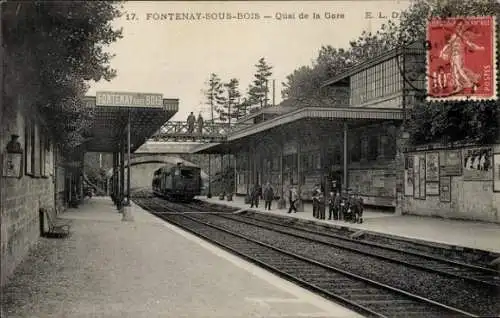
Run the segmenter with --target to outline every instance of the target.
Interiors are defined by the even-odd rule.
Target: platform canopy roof
[[[246,144],[248,137],[261,133],[265,134],[270,132],[277,127],[283,128],[299,121],[304,120],[322,120],[353,123],[385,121],[400,121],[404,119],[404,110],[395,108],[384,108],[346,107],[304,107],[296,110],[257,124],[249,126],[245,126],[238,130],[234,130],[227,136],[227,141],[220,143],[200,146],[192,152],[195,153],[227,153],[232,149],[242,147]],[[310,122],[314,125],[314,121]]]
[[[89,137],[86,141],[84,147],[85,151],[92,152],[115,152],[119,151],[119,141],[127,142],[127,126],[128,120],[130,117],[131,129],[131,152],[135,151],[167,121],[178,111],[179,99],[167,99],[163,98],[162,94],[138,93],[120,92],[97,92],[95,96],[89,96],[85,97],[86,106],[94,109],[94,116],[93,121],[87,134]]]

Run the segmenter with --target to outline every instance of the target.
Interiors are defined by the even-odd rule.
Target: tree
[[[224,92],[224,87],[222,82],[216,73],[212,73],[208,82],[208,88],[205,92],[206,99],[211,108],[211,121],[214,122],[214,111],[219,114],[223,113],[224,106],[226,103],[226,98],[223,96]]]
[[[233,77],[228,83],[224,84],[225,89],[226,87],[227,95],[226,104],[220,114],[224,122],[227,118],[230,124],[231,119],[238,119],[242,108],[240,102],[241,93],[239,91],[239,80]]]
[[[109,66],[113,55],[104,51],[104,47],[121,38],[121,30],[112,29],[111,21],[121,15],[119,1],[95,2],[61,2],[33,1],[27,2],[9,1],[3,3],[2,18],[4,25],[2,35],[4,43],[5,83],[4,100],[9,107],[13,108],[19,105],[18,100],[22,97],[25,114],[42,116],[47,124],[45,128],[51,131],[57,143],[61,145],[65,153],[69,153],[83,142],[87,128],[92,121],[93,109],[84,106],[83,98],[88,88],[86,80],[111,80],[117,73]]]
[[[295,106],[305,107],[310,106],[328,106],[336,103],[336,96],[331,92],[331,88],[327,88],[321,89],[321,86],[328,80],[344,71],[348,68],[353,65],[353,60],[350,55],[349,51],[342,49],[337,49],[329,46],[322,46],[316,59],[312,66],[303,66],[294,71],[293,73],[287,76],[287,82],[281,84],[285,87],[282,91],[282,98],[288,99],[288,103]]]
[[[254,75],[255,78],[252,83],[249,87],[248,96],[248,100],[251,106],[260,106],[261,108],[268,105],[269,98],[268,97],[269,90],[268,83],[269,78],[272,74],[272,66],[268,65],[263,56],[255,66],[258,69]]]

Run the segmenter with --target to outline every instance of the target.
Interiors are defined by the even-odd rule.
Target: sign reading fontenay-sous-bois
[[[96,106],[108,106],[141,107],[163,107],[163,94],[139,93],[115,92],[96,92]]]

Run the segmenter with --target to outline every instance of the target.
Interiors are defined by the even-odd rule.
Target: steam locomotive
[[[196,195],[200,195],[202,186],[201,172],[201,168],[196,166],[185,166],[180,163],[173,167],[165,166],[158,169],[154,172],[152,183],[152,187],[154,195],[174,201],[192,201]]]

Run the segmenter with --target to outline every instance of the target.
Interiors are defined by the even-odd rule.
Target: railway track
[[[431,300],[369,279],[353,273],[269,244],[225,228],[199,219],[201,215],[189,214],[176,214],[154,213],[159,217],[192,233],[222,247],[307,288],[334,300],[362,314],[373,317],[476,317],[478,316]]]
[[[301,224],[280,223],[276,217],[249,213],[238,214],[222,213],[210,213],[214,207],[200,206],[196,203],[186,204],[174,203],[157,198],[151,199],[133,199],[142,207],[161,218],[214,243],[213,237],[207,234],[212,231],[233,235],[252,244],[258,244],[274,251],[272,255],[283,253],[301,262],[299,267],[276,266],[273,257],[262,254],[248,254],[241,242],[233,246],[230,238],[228,243],[219,238],[215,243],[314,291],[341,302],[348,307],[352,308],[365,315],[384,317],[416,317],[499,316],[500,306],[494,303],[499,294],[498,274],[491,270],[439,258],[412,251],[408,253],[401,249],[372,242],[362,242],[343,236],[318,231]],[[359,279],[370,287],[361,287],[354,282],[344,284],[346,275],[352,279]],[[363,262],[375,269],[370,272],[358,265]],[[389,297],[386,293],[397,293],[401,298]],[[401,279],[385,279],[394,275]],[[336,274],[324,272],[334,270]],[[329,278],[321,278],[324,273]],[[327,282],[334,286],[326,287]],[[430,306],[434,309],[421,309]],[[343,275],[341,279],[335,275]],[[380,310],[385,306],[388,310]]]
[[[313,242],[319,242],[338,248],[342,248],[349,251],[356,252],[401,264],[419,269],[465,280],[470,282],[496,287],[500,289],[500,273],[496,270],[489,268],[477,266],[443,258],[413,251],[409,251],[394,247],[366,241],[360,241],[347,237],[318,231],[294,225],[281,223],[271,220],[264,215],[259,215],[255,214],[250,216],[233,215],[221,216],[226,218],[272,230],[278,232],[293,235],[304,238],[309,239]]]
[[[238,210],[237,208],[225,207],[218,206],[201,201],[196,201],[193,203],[187,203],[173,202],[165,200],[161,198],[155,197],[134,197],[133,200],[134,202],[146,210],[152,212],[174,213],[199,212],[213,213],[214,209],[219,213],[232,213]]]
[[[299,219],[291,217],[284,217],[279,215],[258,213],[253,211],[244,211],[238,214],[254,218],[272,221],[284,225],[294,226],[298,225],[302,228],[309,229],[322,233],[328,233],[336,236],[350,238],[353,234],[358,242],[374,243],[386,247],[392,247],[399,250],[432,256],[438,259],[442,259],[484,268],[494,269],[489,264],[500,256],[494,253],[466,248],[461,248],[451,247],[445,244],[431,244],[423,241],[421,242],[409,239],[386,236],[379,234],[361,231],[347,226],[336,227],[326,223],[303,221]],[[355,233],[361,235],[354,235]]]

